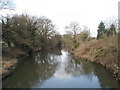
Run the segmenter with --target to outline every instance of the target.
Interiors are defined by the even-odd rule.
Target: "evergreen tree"
[[[114,24],[113,23],[110,27],[110,35],[112,35],[116,34],[116,28]]]
[[[97,39],[101,38],[102,36],[106,31],[104,23],[101,21],[98,27],[98,32]]]

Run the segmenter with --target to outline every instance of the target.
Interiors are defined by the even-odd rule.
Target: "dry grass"
[[[18,60],[15,58],[20,55],[24,55],[25,53],[18,49],[12,48],[3,48],[2,51],[2,61],[0,62],[2,66],[2,69],[0,71],[0,76],[1,74],[3,79],[4,78],[12,73],[13,67],[17,64]]]
[[[83,58],[88,60],[92,62],[95,62],[101,64],[107,68],[111,70],[120,77],[120,72],[118,70],[118,36],[116,35],[117,36],[105,37],[103,38],[105,39],[96,40],[86,41],[82,43],[81,43],[79,47],[73,51],[72,52],[75,57],[79,58]]]
[[[8,76],[11,72],[11,71],[15,65],[16,65],[17,61],[16,59],[12,59],[8,61],[6,60],[2,61],[2,71],[1,69],[0,73],[2,76],[3,77]]]

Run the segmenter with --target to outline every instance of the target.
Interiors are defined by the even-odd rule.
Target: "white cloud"
[[[59,31],[62,33],[64,33],[64,26],[69,24],[72,21],[77,21],[81,24],[79,25],[85,25],[89,27],[92,34],[92,36],[96,36],[97,32],[97,27],[100,21],[113,16],[117,18],[118,14],[118,1],[120,0],[13,0],[14,3],[15,1],[16,7],[16,12],[19,13],[25,12],[25,11],[29,13],[30,14],[40,16],[45,16],[53,20],[54,23],[59,27]]]

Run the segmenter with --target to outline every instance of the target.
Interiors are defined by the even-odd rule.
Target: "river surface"
[[[52,52],[48,52],[44,51],[36,53],[29,57],[21,58],[21,62],[18,65],[13,74],[7,78],[2,82],[3,88],[116,88],[118,87],[118,83],[112,75],[112,73],[108,70],[107,70],[100,65],[88,62],[89,61],[81,60],[76,60],[70,56],[70,54],[65,50],[61,50],[57,49],[59,50],[52,50]]]

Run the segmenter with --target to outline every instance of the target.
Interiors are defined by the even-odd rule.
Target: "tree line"
[[[60,46],[61,42],[61,37],[59,33],[55,30],[55,25],[51,22],[53,21],[43,16],[38,18],[39,17],[36,17],[30,16],[26,14],[22,14],[20,15],[15,15],[11,17],[9,16],[2,18],[2,37],[3,41],[7,43],[9,47],[15,47],[24,51],[25,52],[30,54],[31,53],[35,50],[42,49],[47,49],[54,48]]]
[[[69,24],[70,25],[65,26],[65,28],[66,34],[62,36],[64,37],[62,38],[63,42],[66,46],[67,48],[68,46],[70,50],[72,50],[80,46],[80,44],[84,43],[84,41],[89,41],[95,39],[104,39],[104,38],[112,36],[117,35],[118,31],[116,25],[116,23],[112,21],[111,23],[109,22],[108,21],[108,26],[102,21],[99,23],[97,31],[97,37],[92,37],[90,34],[90,30],[87,26],[81,27],[77,21],[74,21]]]

